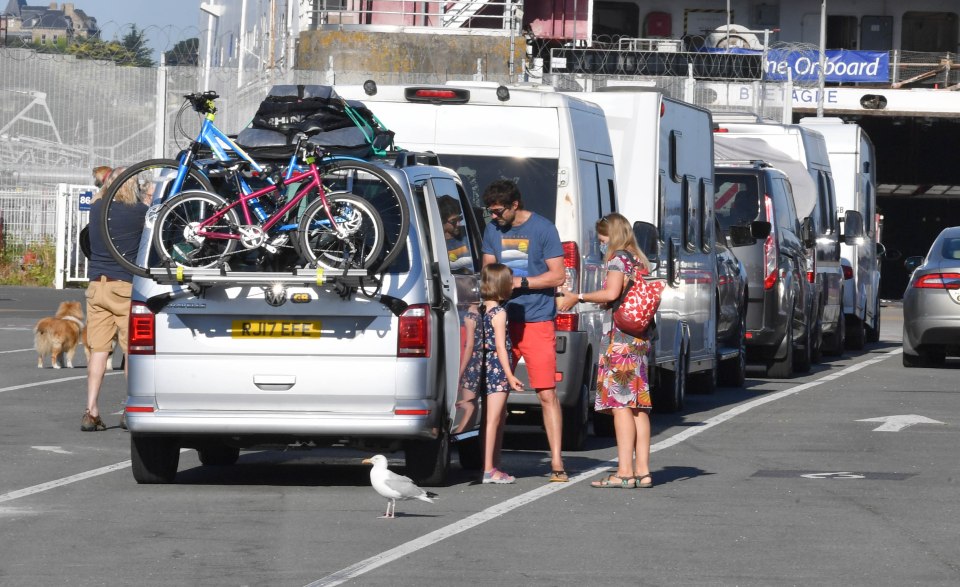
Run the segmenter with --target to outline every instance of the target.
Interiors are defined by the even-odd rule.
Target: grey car
[[[904,367],[914,367],[943,364],[947,356],[960,356],[960,226],[944,229],[935,240],[926,257],[910,257],[904,262],[907,269],[913,271],[903,297],[903,350],[902,359]]]

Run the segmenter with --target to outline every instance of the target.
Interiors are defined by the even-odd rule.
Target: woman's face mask
[[[599,249],[601,253],[604,257],[607,253],[608,249],[608,243],[602,241],[599,245]]]

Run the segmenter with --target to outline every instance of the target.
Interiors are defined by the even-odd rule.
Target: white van
[[[844,233],[851,232],[851,222],[862,222],[864,238],[848,243],[849,238],[840,243],[844,277],[843,308],[846,319],[846,347],[860,350],[866,341],[874,342],[879,340],[880,320],[880,298],[879,293],[883,247],[879,242],[880,237],[876,203],[876,175],[874,147],[869,137],[859,125],[833,117],[808,117],[800,120],[800,124],[817,130],[824,136],[836,187],[837,213],[844,222]],[[847,215],[851,210],[857,215]]]
[[[721,115],[715,115],[714,120],[717,124],[715,135],[715,148],[718,165],[726,160],[763,160],[787,173],[792,185],[797,214],[800,219],[811,217],[816,237],[815,251],[811,250],[808,260],[807,277],[813,288],[809,313],[811,320],[798,346],[802,354],[795,359],[797,370],[802,372],[809,371],[810,363],[819,361],[821,351],[836,355],[841,354],[844,347],[844,323],[841,305],[843,284],[839,243],[840,229],[836,211],[836,197],[830,162],[823,136],[815,130],[798,125],[786,125],[767,121],[743,122],[741,116],[728,119]]]
[[[572,95],[597,103],[604,110],[615,160],[618,187],[617,210],[633,222],[647,223],[657,229],[658,251],[644,250],[658,264],[657,273],[668,280],[657,317],[657,338],[654,344],[653,403],[657,411],[675,411],[682,407],[689,375],[694,377],[689,386],[698,391],[711,391],[716,384],[717,372],[721,359],[739,359],[740,346],[717,353],[717,267],[715,242],[712,121],[709,111],[667,97],[658,91],[616,86],[600,91]]]
[[[441,164],[457,171],[477,214],[482,210],[482,193],[490,182],[504,177],[518,182],[525,207],[556,223],[563,246],[568,285],[575,291],[591,291],[599,288],[601,263],[595,231],[595,221],[615,209],[615,179],[612,153],[602,110],[597,106],[544,87],[499,86],[493,83],[464,81],[440,86],[353,86],[337,86],[337,92],[345,98],[362,100],[387,128],[395,132],[397,147],[438,153]],[[581,449],[586,439],[590,403],[595,393],[598,355],[601,349],[603,311],[596,305],[580,304],[577,312],[557,314],[557,394],[563,409],[564,449]],[[539,412],[540,403],[533,390],[510,394],[510,412]],[[518,378],[525,380],[526,372],[522,362],[517,369]]]

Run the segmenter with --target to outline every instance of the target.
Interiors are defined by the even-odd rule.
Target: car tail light
[[[771,225],[771,230],[764,243],[764,289],[768,290],[773,288],[777,282],[779,256],[776,238],[776,227],[772,199],[769,195],[765,195],[765,205],[767,218]]]
[[[424,304],[410,306],[399,318],[397,357],[430,357],[430,310],[428,305]]]
[[[454,103],[461,104],[469,102],[470,96],[470,92],[464,89],[428,88],[418,88],[414,87],[405,89],[405,99],[411,102],[444,103]]]
[[[811,255],[808,260],[807,264],[808,266],[806,274],[807,280],[810,283],[815,283],[816,279],[816,250],[814,249],[810,251]]]
[[[943,289],[950,290],[956,290],[960,289],[960,273],[932,273],[921,276],[913,282],[912,287],[917,288]]]
[[[852,267],[844,265],[842,267],[843,279],[845,280],[854,278],[853,277],[853,271]]]
[[[580,267],[580,259],[579,248],[575,242],[571,241],[565,241],[562,243],[564,268],[566,277],[564,286],[575,293],[580,293],[579,281]],[[574,331],[578,329],[579,323],[579,313],[568,312],[566,313],[558,313],[555,319],[555,329],[561,331]]]
[[[128,352],[132,355],[155,355],[155,315],[149,309],[145,303],[133,301],[131,304],[128,322]]]

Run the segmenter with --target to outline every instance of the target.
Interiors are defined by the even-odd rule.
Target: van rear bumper
[[[424,402],[422,409],[430,409],[429,415],[400,415],[393,413],[342,413],[280,412],[270,413],[232,412],[218,411],[214,414],[194,411],[164,411],[145,412],[127,411],[126,422],[130,431],[135,433],[180,436],[287,436],[296,438],[313,437],[353,437],[404,439],[432,439],[437,437],[437,405],[433,402]]]
[[[560,379],[556,384],[556,390],[559,403],[564,407],[576,406],[584,377],[584,369],[588,361],[586,357],[589,345],[587,333],[582,331],[556,331],[557,361],[557,372]],[[536,393],[529,384],[525,365],[521,362],[515,369],[516,375],[524,384],[524,392],[511,392],[508,401],[508,406],[523,406],[540,407],[540,402]],[[589,362],[593,364],[597,360],[595,355]],[[594,354],[598,355],[598,350],[594,348]]]

